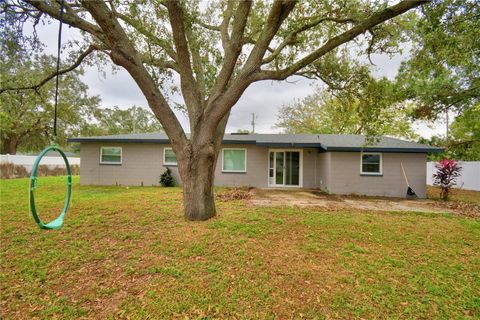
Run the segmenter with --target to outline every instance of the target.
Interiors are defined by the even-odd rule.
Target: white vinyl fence
[[[25,167],[28,172],[30,172],[32,168],[36,158],[36,156],[22,155],[11,155],[8,154],[4,155],[0,155],[0,162],[8,162]],[[64,159],[60,156],[44,156],[42,159],[40,164],[44,165],[48,165],[50,167],[65,167]],[[67,157],[70,165],[80,165],[80,157]]]
[[[454,187],[470,190],[475,190],[480,191],[480,161],[460,161],[457,163],[462,167],[461,176],[457,178],[457,185]],[[432,176],[435,171],[435,162],[427,162],[427,185],[433,185],[433,178]]]

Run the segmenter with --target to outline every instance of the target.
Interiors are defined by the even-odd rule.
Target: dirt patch
[[[231,188],[233,189],[228,189],[215,195],[217,200],[222,201],[245,200],[250,199],[252,195],[249,191],[253,188]]]
[[[473,203],[464,202],[458,201],[444,202],[446,201],[435,201],[434,205],[440,208],[447,208],[457,214],[464,216],[475,218],[480,218],[480,205]]]
[[[299,190],[254,189],[250,191],[252,196],[248,203],[253,206],[270,206],[274,207],[279,206],[316,207],[324,208],[328,210],[346,210],[344,209],[375,211],[394,211],[425,212],[452,213],[462,213],[462,209],[458,210],[455,206],[440,203],[436,201],[428,199],[422,199],[410,200],[398,198],[372,197],[350,196],[331,195],[325,194],[316,190],[309,190],[305,189]]]

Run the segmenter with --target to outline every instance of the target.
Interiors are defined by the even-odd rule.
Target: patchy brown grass
[[[76,177],[71,208],[61,231],[38,230],[26,208],[28,179],[1,181],[0,287],[2,298],[0,304],[0,319],[99,319],[191,318],[198,319],[354,319],[396,318],[451,319],[480,317],[480,252],[480,220],[446,214],[355,210],[326,211],[318,208],[276,207],[250,207],[244,200],[218,201],[218,216],[206,222],[187,222],[182,215],[181,189],[177,188],[137,187],[103,187],[79,186]],[[62,204],[65,186],[63,177],[47,177],[40,181],[38,204],[44,217],[53,217]]]
[[[449,201],[459,202],[458,201],[476,204],[480,206],[480,191],[468,190],[454,188],[450,190]],[[434,186],[427,186],[427,197],[431,199],[443,201],[440,197],[440,187]]]
[[[427,196],[435,201],[435,206],[439,208],[446,208],[460,215],[471,217],[480,217],[480,191],[467,190],[461,189],[450,189],[449,201],[445,201],[440,198],[440,187],[428,186],[427,189]]]

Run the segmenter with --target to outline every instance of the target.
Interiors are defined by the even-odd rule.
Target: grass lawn
[[[217,203],[219,216],[207,222],[186,222],[182,215],[181,189],[148,187],[103,187],[81,186],[75,177],[72,203],[63,228],[59,231],[47,231],[38,229],[28,211],[27,202],[28,179],[1,180],[1,255],[0,278],[1,301],[0,319],[15,319],[140,318],[249,319],[311,319],[350,318],[441,319],[480,318],[480,220],[447,214],[415,213],[320,211],[313,209],[275,208],[257,208],[248,206],[241,200]],[[40,180],[38,209],[46,219],[56,216],[64,196],[64,177],[49,177]]]

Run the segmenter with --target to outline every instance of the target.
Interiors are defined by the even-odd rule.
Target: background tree
[[[405,98],[414,101],[417,106],[416,116],[419,118],[436,119],[447,111],[459,114],[479,103],[480,91],[480,39],[479,35],[480,25],[480,3],[475,0],[434,0],[430,5],[422,7],[422,13],[411,33],[411,43],[413,47],[410,53],[410,58],[402,64],[397,80],[399,85],[405,90]]]
[[[447,151],[451,153],[454,159],[468,161],[480,161],[480,104],[479,104],[470,108],[461,114],[455,119],[450,128],[450,133],[451,135],[447,145]]]
[[[94,116],[94,121],[91,121],[89,125],[85,126],[80,134],[85,136],[92,135],[111,135],[137,133],[162,132],[163,130],[160,124],[151,111],[144,108],[135,106],[125,109],[121,109],[116,106],[112,108],[102,108],[95,111]]]
[[[480,161],[480,105],[476,105],[465,111],[455,119],[450,128],[449,140],[442,136],[437,135],[427,139],[421,139],[419,142],[446,148],[444,154],[433,154],[429,155],[429,160],[439,160],[445,157],[459,161]]]
[[[35,36],[22,33],[24,19],[19,19],[13,11],[5,10],[7,4],[3,2],[0,17],[0,71],[0,88],[16,87],[16,90],[8,90],[1,93],[0,98],[0,152],[14,154],[18,151],[37,151],[43,148],[51,142],[53,133],[54,103],[54,82],[49,80],[53,79],[56,62],[56,58],[42,53],[42,45]],[[83,129],[98,106],[100,99],[96,96],[89,96],[87,92],[88,87],[79,80],[83,70],[72,68],[67,70],[60,81],[59,93],[60,97],[58,112],[58,143],[65,147],[67,136],[77,135]]]
[[[395,85],[385,78],[377,80],[366,75],[357,81],[353,82],[355,88],[345,88],[335,91],[317,88],[316,92],[302,100],[289,105],[285,105],[278,111],[276,126],[287,133],[349,134],[363,134],[369,136],[387,135],[412,139],[418,138],[412,128],[412,120],[409,113],[409,105],[395,100]]]
[[[324,56],[339,51],[339,47],[354,40],[369,53],[386,50],[395,45],[401,36],[403,18],[392,19],[428,1],[403,1],[391,6],[386,2],[354,1],[275,1],[268,3],[261,1],[210,1],[202,7],[198,1],[126,2],[114,0],[109,2],[80,1],[65,2],[66,10],[63,19],[66,24],[79,29],[85,34],[85,41],[77,60],[78,64],[92,52],[101,52],[107,55],[113,63],[124,68],[132,77],[144,95],[149,105],[169,137],[177,157],[179,172],[183,183],[185,215],[190,220],[205,220],[215,215],[213,187],[214,171],[230,110],[253,82],[265,80],[284,80],[293,75],[320,77],[328,81],[329,76],[322,64]],[[39,18],[38,11],[55,19],[59,18],[59,4],[53,1],[27,0],[20,2],[9,0],[4,7],[19,13],[19,17]],[[168,96],[172,89],[179,88],[186,106],[190,127],[190,137],[186,135],[171,107]],[[169,86],[175,74],[179,76],[179,86]],[[357,37],[368,32],[367,37]]]
[[[53,80],[35,90],[24,90],[8,91],[1,94],[0,99],[0,135],[1,153],[16,154],[17,150],[28,151],[37,151],[51,143],[53,136],[54,100],[55,89]],[[66,146],[66,137],[75,136],[81,132],[97,108],[100,101],[99,96],[88,96],[88,87],[80,81],[81,70],[75,70],[62,76],[59,89],[58,122],[57,126],[58,142],[61,146]],[[35,81],[40,82],[49,74],[53,72],[55,64],[55,57],[44,55],[31,58],[24,55],[16,57],[14,61],[2,59],[0,63],[0,86],[13,85],[21,88],[27,82]]]
[[[237,129],[236,133],[241,134],[248,134],[252,133],[250,130],[246,129]]]
[[[160,132],[164,130],[156,118],[150,110],[141,107],[133,106],[124,110],[116,106],[112,108],[99,108],[94,111],[89,121],[81,126],[80,131],[77,135],[82,136],[116,135],[121,134]],[[78,154],[80,150],[80,143],[73,143],[68,146],[70,150]]]

